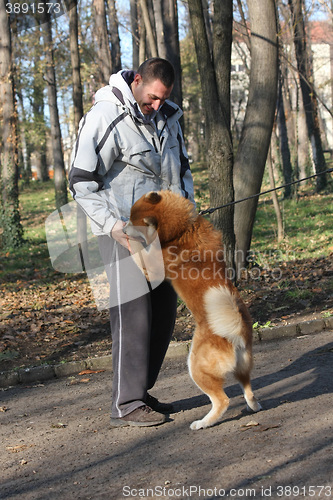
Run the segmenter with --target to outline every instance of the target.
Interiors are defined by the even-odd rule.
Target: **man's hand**
[[[128,249],[129,249],[128,242],[128,237],[123,231],[124,225],[125,227],[125,222],[118,220],[111,230],[111,237],[123,246]]]

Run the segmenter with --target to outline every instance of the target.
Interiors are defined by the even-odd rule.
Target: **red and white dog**
[[[130,219],[124,230],[130,239],[133,252],[139,250],[144,246],[150,245],[157,234],[160,242],[164,263],[165,278],[170,281],[177,293],[184,301],[193,314],[196,324],[188,365],[191,377],[201,390],[209,396],[212,404],[211,410],[200,420],[194,421],[190,427],[194,430],[211,426],[220,421],[229,404],[229,399],[223,389],[226,373],[232,372],[241,385],[249,409],[257,413],[261,408],[252,391],[250,377],[252,365],[252,321],[247,308],[237,290],[226,276],[226,271],[222,250],[222,234],[214,229],[211,223],[197,214],[192,203],[184,198],[169,191],[149,192],[138,200],[132,208]],[[147,274],[141,260],[136,258],[134,253],[134,257],[139,267]],[[150,276],[155,272],[153,268],[148,270]],[[154,264],[154,255],[150,260]]]

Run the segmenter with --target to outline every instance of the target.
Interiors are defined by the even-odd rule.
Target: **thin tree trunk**
[[[0,0],[0,113],[0,117],[3,124],[2,129],[0,162],[1,200],[0,220],[3,231],[2,236],[2,245],[7,248],[20,246],[23,242],[23,230],[20,219],[18,193],[18,163],[17,140],[17,115],[15,103],[14,88],[14,80],[12,60],[11,36],[9,22],[9,17],[6,11],[6,0]]]
[[[66,0],[67,7],[69,14],[70,49],[72,70],[73,92],[74,120],[75,131],[77,131],[79,127],[79,123],[84,113],[83,108],[83,95],[81,78],[80,67],[80,57],[78,39],[78,23],[77,0]]]
[[[66,178],[62,147],[61,132],[60,125],[57,102],[57,96],[56,81],[53,51],[53,46],[50,15],[48,14],[46,6],[43,15],[43,22],[42,26],[44,43],[44,47],[46,64],[45,77],[47,84],[49,110],[50,114],[51,132],[51,137],[53,157],[53,164],[55,189],[56,207],[59,209],[68,202]]]
[[[212,25],[210,17],[208,0],[200,0],[202,1],[203,11],[203,15],[204,17],[206,30],[209,48],[212,55],[213,51],[213,40]]]
[[[136,69],[139,67],[139,49],[140,43],[139,30],[138,11],[137,4],[137,0],[130,0],[130,18],[131,22],[132,40],[132,56],[133,68]]]
[[[120,40],[118,28],[119,25],[116,7],[115,0],[108,0],[109,14],[110,35],[111,41],[111,51],[112,67],[112,71],[115,73],[121,70],[121,59]]]
[[[277,93],[278,67],[277,63],[278,57],[275,1],[271,0],[248,0],[248,4],[251,27],[251,62],[250,85],[247,108],[241,137],[234,165],[234,175],[235,195],[236,199],[256,194],[260,191],[271,135],[276,105]],[[250,249],[253,226],[259,198],[254,198],[235,206],[236,260],[238,274],[247,264],[248,253]]]
[[[299,178],[305,178],[307,175],[307,167],[311,166],[310,156],[310,152],[305,112],[302,95],[299,85],[296,89],[298,95],[297,96],[297,148],[298,170],[297,174]]]
[[[153,0],[153,6],[154,14],[156,29],[156,33],[157,45],[159,57],[166,59],[167,57],[167,51],[165,34],[164,25],[165,18],[163,14],[163,8],[164,2],[160,0]]]
[[[284,181],[287,184],[292,181],[292,170],[289,145],[285,114],[283,97],[282,88],[283,84],[281,71],[280,70],[279,79],[279,93],[277,111],[277,120],[279,131],[279,139],[283,173]],[[284,190],[284,198],[291,198],[291,186],[287,186]]]
[[[176,78],[172,94],[172,100],[182,108],[182,87],[180,51],[179,39],[178,18],[177,2],[174,0],[163,0],[164,26],[164,31],[166,51],[166,58],[171,62],[174,67],[176,75]],[[181,120],[181,124],[183,127],[183,120]]]
[[[40,38],[38,34],[38,46],[35,47],[33,58],[33,106],[33,127],[32,142],[33,148],[32,152],[36,158],[37,178],[43,182],[49,180],[49,176],[46,151],[47,149],[47,131],[44,112],[44,99],[45,83],[41,67],[41,56],[42,48],[40,44]],[[37,31],[41,28],[35,27]]]
[[[66,0],[69,13],[70,39],[70,48],[72,68],[73,91],[74,121],[75,131],[78,131],[80,121],[84,114],[82,88],[80,66],[80,57],[78,39],[78,25],[77,0]],[[79,257],[83,269],[89,268],[89,255],[87,237],[87,219],[86,215],[78,204],[76,204],[77,216],[77,237],[79,252]]]
[[[98,47],[97,51],[99,72],[101,76],[101,84],[108,84],[110,76],[112,72],[112,66],[111,53],[110,49],[107,29],[106,16],[105,5],[104,0],[93,0],[93,3],[95,15],[94,17],[95,21],[95,30],[96,28],[95,37]]]
[[[21,117],[22,115],[21,124],[21,133],[20,131],[22,148],[23,165],[24,171],[22,176],[24,181],[29,184],[31,177],[31,172],[30,149],[31,149],[28,135],[26,114],[24,106],[23,97],[21,92],[17,93],[21,110]]]
[[[278,235],[277,239],[280,243],[284,237],[283,221],[280,207],[276,191],[272,191],[271,195],[276,216],[277,221]],[[274,172],[271,147],[270,147],[267,158],[267,163],[270,183],[271,190],[275,188]]]
[[[139,65],[140,65],[145,61],[147,52],[146,35],[146,29],[144,21],[142,15],[140,18],[140,33],[139,52]]]
[[[214,3],[214,14],[213,49],[213,54],[215,67],[216,79],[221,109],[228,129],[230,129],[231,115],[231,108],[230,95],[231,91],[230,86],[230,78],[225,76],[231,74],[231,61],[232,39],[233,13],[231,1],[221,2],[218,1]]]
[[[140,0],[140,3],[142,15],[144,22],[145,27],[149,46],[152,58],[153,57],[158,57],[158,51],[154,34],[149,15],[149,12],[147,4],[147,0]]]
[[[303,0],[288,0],[292,16],[292,23],[294,30],[294,40],[298,70],[300,77],[300,81],[305,111],[308,134],[312,152],[316,173],[319,174],[326,170],[326,164],[322,146],[318,115],[318,106],[315,93],[310,83],[311,77],[309,65],[309,58],[307,52],[306,38],[303,13]],[[323,190],[327,184],[327,178],[325,173],[317,176],[317,192]]]

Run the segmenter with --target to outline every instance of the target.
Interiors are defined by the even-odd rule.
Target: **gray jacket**
[[[92,230],[95,235],[109,235],[117,219],[127,220],[130,215],[130,210],[135,201],[148,191],[169,189],[194,201],[193,182],[179,121],[182,113],[179,107],[170,101],[166,101],[156,114],[147,120],[141,113],[129,86],[134,77],[134,72],[122,71],[111,76],[109,85],[96,92],[94,107],[82,118],[75,147],[72,156],[72,164],[69,176],[69,187],[74,198],[80,205],[91,220]]]

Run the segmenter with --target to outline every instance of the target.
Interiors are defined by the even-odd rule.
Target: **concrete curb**
[[[112,371],[112,355],[108,355],[95,358],[88,358],[88,360],[68,362],[60,364],[39,366],[4,372],[0,372],[0,388],[7,388],[21,384],[27,385],[37,382],[42,382],[56,378],[68,377],[76,375],[85,370],[99,370]],[[328,318],[318,319],[295,324],[284,325],[270,328],[266,328],[254,331],[253,339],[254,343],[308,335],[317,333],[323,330],[333,330],[333,316]],[[182,342],[171,342],[166,355],[166,359],[182,357],[187,357],[190,349],[191,341],[186,341]]]

